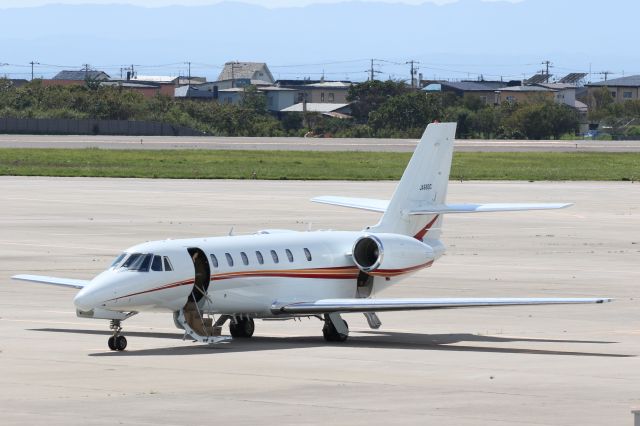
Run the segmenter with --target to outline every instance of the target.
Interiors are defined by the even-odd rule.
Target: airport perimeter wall
[[[75,135],[120,135],[143,136],[201,136],[202,132],[186,127],[157,122],[139,121],[115,120],[73,119],[28,119],[0,118],[0,133],[9,134],[52,134]]]

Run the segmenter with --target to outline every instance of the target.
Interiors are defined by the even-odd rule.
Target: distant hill
[[[382,77],[391,74],[406,77],[408,66],[403,63],[409,59],[419,59],[421,72],[428,76],[474,77],[477,72],[515,77],[524,72],[529,74],[542,67],[539,62],[548,58],[556,63],[555,74],[588,69],[590,62],[594,71],[640,72],[640,60],[636,54],[636,28],[640,5],[628,0],[583,0],[579,1],[527,0],[517,3],[462,0],[455,3],[439,6],[429,3],[416,6],[380,3],[351,2],[291,8],[268,9],[258,6],[229,2],[209,6],[146,8],[124,5],[55,5],[31,8],[0,9],[0,63],[25,64],[34,59],[44,64],[112,66],[107,72],[119,74],[119,64],[159,64],[176,63],[174,69],[187,69],[181,62],[193,61],[194,74],[216,75],[219,70],[201,64],[220,65],[229,60],[267,61],[270,65],[287,64],[317,64],[361,59],[361,61],[292,68],[272,68],[275,78],[294,78],[297,74],[326,72],[329,78],[365,79],[368,58],[383,58],[403,64],[381,63]],[[0,72],[31,73],[29,68],[2,67]],[[140,70],[146,74],[160,73],[161,68]],[[45,71],[50,75],[56,70],[48,67]]]

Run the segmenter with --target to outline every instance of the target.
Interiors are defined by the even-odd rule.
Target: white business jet
[[[346,313],[364,313],[371,328],[379,328],[381,324],[376,312],[452,308],[525,305],[596,303],[610,301],[604,298],[380,298],[373,296],[422,269],[430,267],[446,250],[440,239],[444,214],[555,209],[567,207],[571,204],[445,204],[454,143],[456,123],[435,123],[428,126],[409,163],[390,201],[371,199],[320,196],[311,201],[384,213],[379,223],[359,231],[329,231],[301,232],[282,230],[265,230],[252,235],[156,241],[144,243],[130,248],[116,258],[108,269],[89,281],[30,275],[15,275],[16,279],[80,289],[74,300],[78,317],[110,320],[113,336],[108,340],[109,349],[123,351],[128,343],[122,333],[121,321],[141,312],[173,312],[175,324],[195,341],[212,344],[232,339],[221,335],[222,325],[228,320],[231,337],[248,338],[254,334],[254,319],[293,319],[301,317],[317,317],[323,321],[323,336],[328,341],[345,341],[348,335],[348,325],[340,316]]]

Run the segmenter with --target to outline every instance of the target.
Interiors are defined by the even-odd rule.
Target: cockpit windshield
[[[132,253],[124,262],[121,267],[128,270],[132,271],[143,272],[148,272],[153,258],[153,254]]]

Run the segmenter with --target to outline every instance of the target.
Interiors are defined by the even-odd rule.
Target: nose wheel
[[[127,339],[121,333],[122,329],[120,320],[111,320],[110,329],[113,330],[113,335],[108,340],[108,346],[110,350],[115,351],[124,351],[127,345]]]

